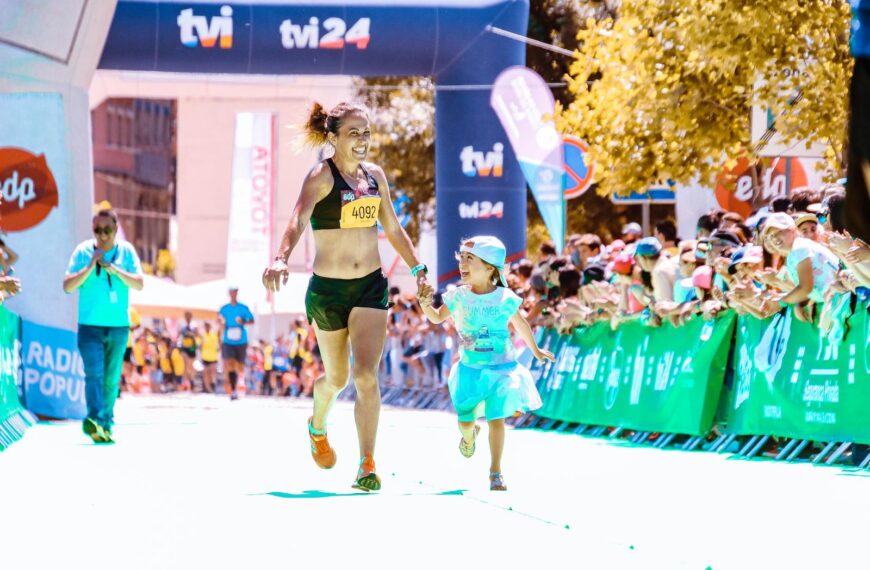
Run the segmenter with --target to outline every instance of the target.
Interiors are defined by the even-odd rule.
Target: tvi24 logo
[[[469,203],[461,202],[458,207],[460,219],[482,219],[495,218],[502,219],[504,212],[504,203],[501,201],[494,202],[486,201],[476,201]]]
[[[504,158],[503,151],[505,146],[501,143],[494,143],[492,151],[487,152],[481,151],[476,151],[473,146],[467,146],[463,148],[460,154],[460,158],[462,165],[462,171],[466,176],[471,177],[481,176],[484,177],[501,177],[503,174],[503,166]]]
[[[291,19],[284,20],[279,27],[282,45],[286,49],[342,49],[348,45],[355,45],[357,49],[367,49],[370,39],[370,18],[361,18],[348,29],[346,23],[343,19],[336,17],[326,18],[322,23],[324,31],[322,36],[320,32],[320,20],[316,17],[311,17],[306,24],[293,23]]]

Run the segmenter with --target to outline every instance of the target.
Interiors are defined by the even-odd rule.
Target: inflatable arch
[[[461,237],[481,233],[497,234],[505,243],[511,260],[523,256],[526,244],[526,202],[525,181],[502,128],[489,103],[490,87],[498,74],[508,66],[525,64],[525,45],[490,32],[490,26],[525,35],[529,9],[528,0],[452,0],[338,1],[323,0],[318,3],[290,0],[249,3],[201,1],[119,0],[98,67],[105,69],[171,72],[332,75],[430,75],[436,80],[436,189],[439,284],[458,278],[453,254]]]

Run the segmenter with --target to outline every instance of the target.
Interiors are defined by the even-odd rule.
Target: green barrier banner
[[[740,317],[737,326],[737,343],[734,354],[735,382],[729,401],[727,432],[745,435],[772,435],[822,441],[846,441],[870,443],[870,423],[868,419],[870,400],[870,323],[866,304],[860,304],[848,321],[848,332],[841,342],[835,343],[820,335],[818,328],[794,318],[791,310],[763,321],[747,317]]]
[[[32,417],[22,409],[19,401],[16,381],[19,366],[16,343],[19,330],[19,318],[0,304],[0,451],[4,450],[21,437],[25,429],[34,423]]]
[[[643,431],[704,435],[710,430],[721,392],[737,315],[729,312],[710,322],[696,317],[678,329],[668,324],[653,329],[637,321],[624,323],[614,332],[606,322],[578,330],[561,344],[556,363],[545,370],[538,385],[545,405],[535,413],[542,417],[585,424],[614,426]]]

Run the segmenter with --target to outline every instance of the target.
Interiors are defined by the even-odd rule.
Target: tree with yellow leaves
[[[852,63],[848,45],[850,14],[847,0],[648,0],[642,2],[622,2],[617,19],[590,20],[578,35],[580,46],[570,70],[569,87],[576,98],[567,107],[559,110],[558,123],[562,131],[575,133],[589,142],[601,194],[625,193],[645,188],[654,181],[668,179],[687,184],[695,179],[712,186],[724,167],[732,167],[740,157],[755,161],[761,148],[751,142],[750,123],[752,106],[772,109],[776,130],[787,142],[803,140],[825,144],[832,176],[844,171],[840,160],[846,131],[848,82]]]

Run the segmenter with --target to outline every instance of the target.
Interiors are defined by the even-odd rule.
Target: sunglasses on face
[[[97,235],[111,235],[115,232],[114,228],[110,227],[106,226],[108,227],[94,227],[93,229],[93,233]]]

